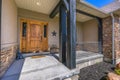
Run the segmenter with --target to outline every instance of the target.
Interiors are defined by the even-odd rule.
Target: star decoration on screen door
[[[56,36],[57,32],[56,34],[56,31],[53,31],[52,34],[52,36]]]

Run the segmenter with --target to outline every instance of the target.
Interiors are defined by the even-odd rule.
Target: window
[[[46,39],[47,35],[47,25],[44,25],[44,36]]]
[[[22,24],[22,37],[26,37],[27,28],[27,24],[28,23],[24,22]]]

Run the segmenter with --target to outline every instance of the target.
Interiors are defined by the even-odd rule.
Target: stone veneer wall
[[[5,73],[8,68],[12,63],[15,59],[16,57],[17,46],[12,46],[4,48],[1,50],[0,56],[1,54],[0,59],[0,65],[1,63],[0,68],[0,77]]]
[[[111,59],[112,57],[112,18],[110,17],[106,17],[108,18],[104,18],[103,21],[103,52],[105,59]]]
[[[103,21],[103,51],[105,59],[106,60],[108,61],[109,59],[111,62],[112,58],[112,18],[110,17],[106,17],[108,18],[104,18]],[[115,46],[114,44],[115,49],[115,55],[116,61],[118,64],[118,59],[120,59],[120,25],[119,16],[115,16],[115,21],[114,26],[115,24],[114,28],[114,32],[115,34],[114,33],[115,39],[114,38]]]
[[[84,44],[80,43],[82,44],[77,44],[76,47],[77,52],[78,51],[82,50],[83,51],[87,51],[91,52],[98,53],[98,43],[97,42],[95,43],[82,43]]]
[[[115,41],[114,39],[115,43],[115,51],[116,63],[120,62],[120,17],[118,16],[116,16],[115,19],[115,25],[114,23],[115,27],[115,31],[114,29],[115,35]]]
[[[100,52],[98,50],[98,43],[97,42],[95,43],[84,43],[83,48],[84,46],[83,50],[85,51],[88,51],[96,53]]]

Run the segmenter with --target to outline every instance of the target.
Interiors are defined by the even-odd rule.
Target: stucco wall
[[[79,44],[83,43],[83,23],[79,22],[78,21],[76,27],[77,31],[76,29],[77,33],[77,43]]]
[[[7,47],[12,45],[17,44],[17,8],[15,4],[14,0],[2,0],[2,17],[0,18],[2,18],[1,22],[2,20],[1,27],[2,25],[1,32],[1,44],[2,44],[1,48]]]
[[[86,42],[91,43],[98,42],[98,25],[97,20],[90,20],[88,21],[83,23],[83,40],[86,44]]]
[[[0,77],[2,76],[11,64],[15,59],[16,58],[17,44],[17,8],[15,3],[14,0],[2,0],[2,9],[1,24],[1,45],[0,60]]]
[[[98,24],[97,20],[93,19],[94,20],[90,20],[83,23],[83,29],[82,27],[83,31],[83,50],[87,51],[98,52]]]
[[[96,19],[94,19],[84,22],[80,23],[82,22],[77,22],[77,48],[75,49],[79,50],[88,51],[94,52],[98,52],[98,23]]]

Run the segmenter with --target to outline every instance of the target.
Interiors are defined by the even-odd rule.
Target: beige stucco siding
[[[86,42],[89,43],[98,42],[98,24],[96,20],[89,20],[91,21],[84,22],[83,25],[83,40],[86,44]]]
[[[14,0],[2,0],[2,13],[1,22],[2,20],[1,27],[2,25],[1,30],[1,44],[2,44],[1,48],[10,46],[14,44],[17,44],[17,8],[15,3]]]
[[[76,28],[77,34],[77,44],[79,44],[83,43],[83,26],[81,22],[77,22]]]
[[[80,44],[85,43],[94,43],[98,42],[98,25],[97,20],[93,19],[94,20],[90,20],[85,22],[80,23],[82,22],[77,22],[77,26],[76,28],[77,30],[76,29],[77,33],[77,41],[78,45],[80,42]]]
[[[97,20],[94,19],[83,23],[83,29],[82,27],[83,31],[82,29],[83,33],[83,50],[87,51],[96,52],[97,54],[98,50],[98,25]]]
[[[57,45],[58,48],[59,46],[59,22],[57,21],[51,22],[53,21],[49,22],[49,27],[48,31],[49,35],[48,33],[49,39],[48,37],[49,41],[49,47],[53,45]],[[57,35],[55,37],[51,35],[53,34],[51,32],[55,31],[57,32]]]

